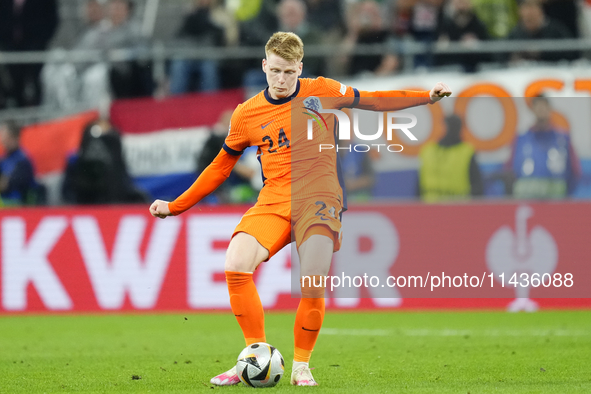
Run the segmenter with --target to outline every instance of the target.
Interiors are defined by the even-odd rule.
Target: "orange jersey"
[[[318,151],[318,144],[335,144],[334,130],[336,121],[334,115],[323,116],[327,124],[324,129],[314,126],[315,133],[313,143],[307,140],[305,117],[297,117],[304,109],[307,97],[332,98],[328,100],[333,110],[345,107],[359,106],[360,97],[376,97],[371,94],[364,95],[355,89],[328,78],[319,77],[315,79],[299,79],[295,92],[291,97],[277,100],[271,98],[266,90],[237,107],[232,117],[230,131],[223,148],[230,154],[238,154],[250,146],[257,146],[265,185],[262,189],[258,199],[259,204],[269,204],[289,201],[293,199],[306,199],[312,196],[337,196],[341,201],[344,195],[338,173],[337,156],[335,151],[320,155]],[[415,92],[414,96],[405,92],[394,96],[402,97],[413,96],[423,98],[421,104],[429,101],[428,92]],[[297,104],[292,100],[300,98]],[[292,130],[293,125],[299,130]],[[297,112],[292,115],[292,109]]]
[[[336,197],[346,208],[346,204],[336,151],[318,154],[318,145],[323,143],[336,145],[335,140],[336,120],[334,115],[323,115],[323,127],[314,124],[314,141],[308,141],[306,137],[307,116],[292,116],[292,109],[302,113],[306,111],[306,97],[328,98],[329,107],[323,109],[340,109],[346,107],[376,110],[395,110],[430,103],[429,91],[397,91],[363,92],[328,78],[319,77],[315,79],[299,79],[294,93],[289,97],[276,100],[270,96],[267,89],[237,107],[232,116],[229,133],[223,146],[223,150],[213,162],[210,171],[205,171],[190,189],[169,205],[171,212],[176,215],[189,208],[221,184],[243,151],[250,146],[257,146],[265,184],[259,195],[258,204],[272,204],[306,199],[317,196]],[[213,174],[213,168],[225,174]]]
[[[291,97],[275,100],[265,90],[237,107],[231,119],[230,131],[223,148],[230,154],[238,154],[250,146],[257,146],[264,179],[264,186],[261,191],[258,200],[259,204],[270,204],[291,201],[292,197],[297,195],[296,188],[292,191],[292,154],[294,150],[294,145],[304,142],[300,137],[301,129],[296,133],[292,133],[292,98],[299,97],[335,97],[342,96],[349,99],[347,104],[351,104],[355,94],[353,88],[342,85],[336,81],[324,78],[315,79],[299,79],[294,93]],[[327,176],[331,182],[332,190],[342,193],[338,182],[336,162],[327,169]],[[294,161],[300,159],[294,155]],[[335,141],[331,136],[330,141]]]

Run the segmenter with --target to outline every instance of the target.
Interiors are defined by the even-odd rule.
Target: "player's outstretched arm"
[[[150,206],[150,212],[154,217],[164,218],[168,216],[181,214],[196,204],[209,194],[216,190],[228,177],[240,157],[239,155],[234,155],[227,153],[223,148],[210,165],[206,168],[192,185],[180,196],[172,202],[157,200]]]
[[[172,215],[168,207],[169,202],[156,199],[152,204],[149,209],[149,210],[152,215],[152,216],[157,217],[163,219],[167,217]]]
[[[356,108],[375,111],[393,111],[400,110],[412,107],[436,102],[447,96],[451,95],[451,90],[445,83],[438,82],[431,91],[396,90],[388,91],[377,91],[373,92],[359,91],[359,101],[353,106]]]

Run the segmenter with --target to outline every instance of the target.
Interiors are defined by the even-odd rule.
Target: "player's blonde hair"
[[[275,32],[268,41],[265,47],[267,58],[270,54],[274,54],[288,61],[300,61],[303,59],[304,53],[303,49],[304,45],[300,37],[294,33],[288,32]]]

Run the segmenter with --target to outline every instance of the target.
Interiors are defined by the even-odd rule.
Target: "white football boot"
[[[210,384],[211,383],[218,386],[226,386],[235,385],[241,382],[238,376],[236,370],[236,366],[227,371],[221,374],[214,377],[210,380]]]
[[[304,364],[305,365],[300,365],[293,369],[291,376],[291,384],[298,386],[318,386],[318,383],[314,379],[308,366]]]

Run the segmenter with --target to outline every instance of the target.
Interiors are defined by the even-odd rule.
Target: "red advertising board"
[[[578,307],[591,307],[591,287],[585,282],[591,275],[589,231],[591,227],[591,202],[549,202],[545,203],[465,204],[451,205],[387,204],[354,207],[344,214],[343,247],[335,255],[331,275],[375,278],[381,285],[359,287],[343,292],[328,282],[332,297],[326,302],[330,308],[487,308]],[[160,220],[150,217],[145,206],[116,206],[110,207],[44,208],[6,210],[0,211],[0,313],[49,312],[166,311],[228,309],[229,305],[223,270],[225,251],[233,230],[247,207],[197,207],[178,217]],[[291,296],[291,254],[288,246],[256,271],[255,278],[263,304],[268,309],[283,309],[295,307],[299,301]],[[519,286],[509,285],[514,273]],[[523,273],[527,275],[528,285],[524,285]]]

